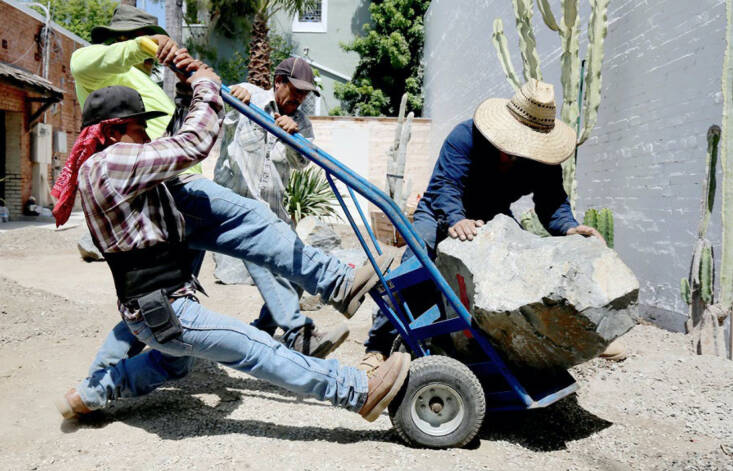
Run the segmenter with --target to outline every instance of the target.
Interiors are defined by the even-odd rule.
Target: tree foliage
[[[50,0],[51,6],[51,19],[58,24],[88,41],[91,41],[91,31],[95,26],[108,24],[118,3],[117,1],[111,0]],[[42,15],[46,15],[39,7],[32,7]]]
[[[354,51],[361,56],[352,81],[337,85],[335,91],[336,96],[342,103],[343,110],[349,114],[366,115],[396,115],[402,95],[408,92],[408,106],[418,117],[421,113],[423,104],[422,91],[423,72],[422,57],[424,38],[424,29],[423,18],[430,4],[430,0],[374,0],[369,7],[371,23],[364,26],[364,35],[355,39],[352,43],[341,46],[347,51]]]

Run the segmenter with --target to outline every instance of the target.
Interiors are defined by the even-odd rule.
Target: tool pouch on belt
[[[150,328],[156,340],[162,344],[178,336],[182,333],[182,328],[180,322],[173,309],[166,293],[164,289],[159,289],[137,299],[138,304],[145,324]]]

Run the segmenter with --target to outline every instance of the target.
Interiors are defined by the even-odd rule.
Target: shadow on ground
[[[305,402],[298,396],[274,385],[251,378],[230,377],[224,369],[205,362],[199,362],[192,373],[185,379],[144,397],[117,401],[114,406],[103,411],[97,411],[74,422],[64,421],[62,431],[69,434],[80,428],[101,428],[111,423],[121,421],[131,426],[141,428],[166,440],[176,440],[192,437],[230,434],[300,441],[322,440],[345,444],[364,441],[399,442],[398,435],[391,430],[355,430],[314,426],[299,426],[283,425],[265,420],[239,420],[230,418],[231,413],[252,397],[291,405],[294,414],[303,414],[310,407],[331,407],[327,404],[311,401]],[[568,442],[586,438],[613,424],[581,408],[574,395],[546,408],[528,411],[488,414],[477,437],[469,444],[468,448],[479,448],[481,440],[510,442],[534,451],[552,451],[565,449]],[[212,393],[220,399],[213,407],[195,395]]]
[[[395,432],[380,430],[357,430],[312,426],[299,426],[283,425],[265,420],[241,420],[229,418],[230,414],[250,398],[258,398],[291,405],[288,410],[292,410],[294,414],[305,415],[308,409],[314,407],[332,407],[327,404],[313,401],[304,402],[301,397],[277,386],[252,378],[230,377],[224,369],[212,364],[199,361],[186,379],[171,383],[145,397],[118,400],[110,408],[81,417],[78,421],[63,421],[61,429],[64,433],[72,433],[81,428],[102,428],[113,422],[123,422],[131,426],[141,428],[166,440],[176,440],[192,437],[231,434],[301,441],[322,440],[345,444],[366,441],[398,442]],[[218,403],[213,406],[198,398],[198,394],[218,395]]]
[[[487,414],[478,438],[482,440],[495,441],[507,441],[534,451],[553,451],[566,449],[568,442],[586,438],[611,426],[612,423],[589,412],[580,406],[575,395],[572,395],[548,407],[534,410]]]

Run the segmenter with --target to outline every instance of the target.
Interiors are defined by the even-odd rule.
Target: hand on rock
[[[477,233],[477,228],[483,226],[484,224],[483,220],[462,219],[453,226],[448,229],[448,234],[453,238],[458,238],[462,241],[468,240],[471,241]]]
[[[580,225],[569,229],[566,233],[566,235],[580,234],[586,237],[592,236],[597,238],[601,240],[605,245],[606,242],[602,235],[594,228],[590,226],[584,225]]]

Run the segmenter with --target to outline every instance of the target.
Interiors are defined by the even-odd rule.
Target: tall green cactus
[[[609,248],[614,248],[614,220],[612,211],[606,207],[600,210],[590,208],[590,209],[586,210],[583,221],[583,224],[595,228],[600,232]]]
[[[529,209],[520,216],[520,224],[525,230],[541,237],[547,237],[552,236],[544,227],[540,221],[534,209]]]
[[[720,140],[721,131],[718,126],[712,125],[707,132],[706,176],[703,186],[700,221],[698,227],[698,236],[691,263],[688,278],[681,281],[681,294],[683,299],[690,307],[690,324],[693,328],[699,323],[706,308],[714,302],[714,272],[715,264],[712,246],[706,236],[710,218],[714,203],[716,184],[715,172],[718,155],[718,144]]]
[[[536,39],[532,28],[533,6],[532,0],[512,0],[515,14],[516,27],[519,33],[519,43],[523,66],[524,81],[527,82],[531,78],[542,81],[542,76],[540,68],[540,60],[536,48]]]
[[[561,59],[561,81],[563,88],[563,102],[561,110],[561,119],[571,127],[575,127],[580,111],[578,101],[580,77],[578,0],[561,0],[561,7],[563,14],[562,20],[558,23],[547,0],[537,0],[538,8],[546,25],[560,36],[562,52]],[[607,32],[607,13],[609,0],[590,0],[591,12],[588,29],[587,69],[585,77],[588,87],[583,106],[584,125],[582,131],[578,129],[578,146],[586,141],[597,121],[597,114],[601,98],[601,69],[604,53],[604,43]],[[541,74],[534,33],[531,27],[532,9],[530,0],[513,0],[514,10],[523,62],[525,81],[530,77],[540,78]],[[497,19],[494,23],[493,42],[508,81],[516,90],[518,86],[507,48],[501,20]],[[577,191],[574,159],[568,159],[563,164],[563,175],[564,187],[574,208]]]

